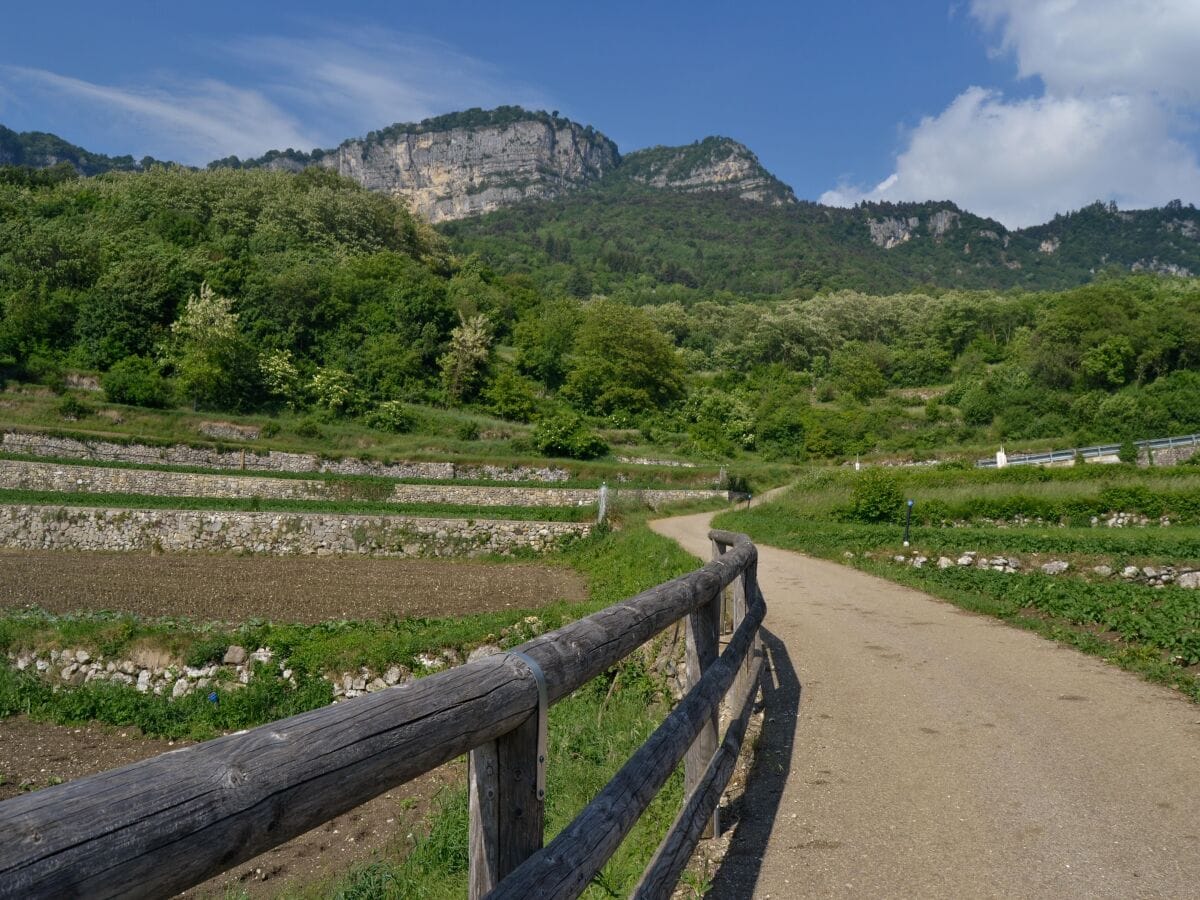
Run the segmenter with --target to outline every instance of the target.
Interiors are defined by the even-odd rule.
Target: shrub
[[[577,459],[592,459],[602,456],[608,452],[608,445],[588,428],[579,417],[573,414],[562,414],[541,420],[534,429],[532,440],[534,448],[543,455],[565,457]]]
[[[320,439],[324,437],[323,431],[315,420],[309,418],[303,420],[296,425],[295,429],[295,433],[302,438],[315,439]]]
[[[417,417],[400,401],[392,400],[381,403],[367,415],[366,422],[370,427],[380,430],[398,434],[411,432],[416,427]]]
[[[869,469],[860,474],[852,491],[850,508],[847,517],[857,522],[872,523],[896,521],[905,502],[898,481],[893,474],[882,469]]]
[[[478,440],[480,433],[480,429],[478,423],[472,420],[468,420],[458,424],[455,433],[458,438],[465,441],[473,441]]]
[[[72,396],[67,395],[57,406],[56,411],[62,418],[73,421],[78,419],[85,418],[93,413],[92,407]]]
[[[166,408],[173,404],[173,392],[170,382],[161,375],[157,363],[150,359],[138,356],[129,356],[116,362],[101,378],[101,384],[107,399],[111,402],[154,408]]]
[[[1138,453],[1136,445],[1132,440],[1127,439],[1121,443],[1118,453],[1118,458],[1122,463],[1131,464],[1136,464],[1138,459]]]

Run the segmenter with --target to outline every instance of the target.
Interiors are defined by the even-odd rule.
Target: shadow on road
[[[745,793],[721,814],[722,822],[734,829],[726,855],[712,878],[711,892],[705,896],[719,900],[741,900],[754,892],[761,868],[763,855],[777,815],[786,780],[791,769],[796,718],[803,689],[783,642],[764,627],[761,632],[768,665],[763,677],[764,722],[761,734],[757,742]]]

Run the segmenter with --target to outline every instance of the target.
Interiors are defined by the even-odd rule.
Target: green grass
[[[336,458],[355,458],[377,461],[452,461],[458,464],[522,465],[563,468],[590,486],[624,477],[641,486],[673,487],[712,485],[722,464],[700,459],[696,468],[627,465],[610,458],[588,461],[541,457],[530,450],[526,438],[532,427],[466,411],[413,406],[420,425],[412,434],[389,434],[348,419],[317,420],[318,433],[310,433],[304,425],[313,423],[313,416],[289,413],[246,415],[193,411],[186,409],[157,410],[107,403],[96,393],[72,389],[65,394],[92,408],[95,412],[77,420],[65,420],[57,410],[64,399],[44,388],[16,386],[3,391],[5,427],[80,439],[164,446],[179,444],[253,453],[275,450]],[[245,442],[211,440],[198,430],[200,423],[217,420],[267,429],[272,434]],[[612,456],[689,459],[643,442],[635,431],[622,431],[612,447]],[[748,458],[729,465],[767,487],[785,481],[790,467]],[[475,423],[486,437],[467,441],[457,436],[466,421]]]
[[[320,677],[321,672],[413,663],[416,654],[453,646],[461,652],[487,640],[509,647],[533,637],[533,628],[549,630],[696,568],[700,561],[646,527],[647,513],[628,513],[619,530],[604,529],[548,560],[581,571],[590,586],[590,600],[577,604],[557,603],[535,610],[509,610],[454,619],[399,619],[382,622],[328,622],[315,625],[280,625],[253,621],[234,626],[177,619],[145,620],[117,613],[56,616],[38,610],[13,612],[0,619],[0,652],[32,647],[88,647],[110,657],[144,644],[162,646],[193,663],[215,658],[231,643],[269,647],[296,672],[297,687],[286,686],[273,665],[257,665],[249,685],[235,692],[216,686],[222,702],[215,706],[200,692],[175,700],[101,682],[58,690],[30,673],[0,664],[0,717],[17,714],[66,725],[95,721],[139,728],[147,735],[203,739],[224,731],[249,727],[327,704],[332,698],[331,685]],[[548,840],[564,828],[654,730],[668,711],[666,687],[637,654],[585,686],[550,710],[551,739],[546,816]],[[298,889],[297,895],[354,898],[403,897],[461,897],[467,890],[467,818],[465,789],[446,790],[411,845],[400,843],[387,857],[359,867],[340,879]],[[597,898],[625,895],[632,889],[682,801],[682,773],[677,770],[584,896]],[[537,614],[541,626],[530,626],[524,618]]]
[[[574,568],[582,573],[589,584],[589,599],[583,603],[552,602],[536,609],[510,609],[455,618],[394,618],[383,621],[328,621],[310,625],[252,620],[236,624],[195,622],[185,618],[146,619],[117,611],[56,615],[40,610],[11,610],[0,617],[0,654],[31,649],[84,648],[107,658],[118,658],[138,647],[155,647],[195,664],[216,657],[228,644],[272,648],[278,661],[286,659],[299,678],[317,679],[322,673],[354,671],[363,666],[379,672],[396,663],[420,671],[416,656],[450,647],[462,654],[487,641],[513,646],[688,571],[699,564],[674,543],[651,532],[638,517],[619,530],[606,530],[540,561]],[[72,723],[92,718],[118,725],[137,725],[150,735],[205,735],[225,726],[204,707],[186,704],[167,716],[160,707],[164,699],[140,694],[132,689],[96,683],[57,691],[39,688],[42,682],[2,665],[0,672],[7,680],[0,706],[0,716],[24,711],[41,718]],[[264,718],[240,720],[235,727],[245,727],[279,717],[270,714]],[[329,700],[322,695],[308,693],[308,701],[317,706]],[[537,617],[537,625],[526,623],[526,617]]]
[[[668,711],[662,700],[663,687],[639,660],[632,659],[586,685],[550,710],[550,750],[547,774],[546,835],[547,842],[564,828],[650,735]],[[437,810],[409,848],[397,848],[395,857],[360,866],[341,879],[299,892],[300,897],[330,896],[340,898],[460,898],[466,894],[468,866],[466,789],[445,792]],[[682,803],[682,773],[678,769],[583,896],[590,898],[628,896]],[[614,680],[618,688],[608,695]]]
[[[890,561],[895,554],[955,557],[970,549],[988,555],[1028,555],[1105,563],[1115,568],[1126,565],[1200,564],[1200,528],[1172,526],[1168,528],[962,527],[916,526],[910,530],[910,548],[903,548],[903,527],[892,520],[874,524],[844,521],[856,480],[853,473],[813,472],[776,502],[748,510],[732,510],[716,517],[716,527],[745,532],[761,543],[845,562],[845,553],[853,554],[852,564],[871,573],[923,590],[967,608],[1038,632],[1177,688],[1200,702],[1200,676],[1191,671],[1200,661],[1200,593],[1171,586],[1159,589],[1113,580],[1086,579],[1075,575],[1008,574],[971,567],[915,568]],[[1136,470],[1121,466],[1122,471],[1068,475],[936,470],[894,473],[905,494],[921,496],[914,486],[970,497],[973,490],[985,488],[990,499],[1002,502],[1012,496],[1057,500],[1080,486],[1097,491],[1142,487],[1152,482],[1185,485],[1196,476],[1186,470]]]
[[[647,473],[632,472],[626,466],[613,474],[622,476],[623,480],[589,473],[562,482],[480,479],[393,478],[385,476],[349,475],[321,472],[292,472],[268,470],[241,470],[105,460],[87,460],[75,457],[45,456],[0,452],[0,460],[40,463],[63,466],[212,475],[228,478],[241,476],[296,481],[317,481],[352,495],[379,496],[381,492],[389,495],[394,485],[447,486],[595,489],[608,482],[624,490],[659,489],[703,489],[713,487],[711,477],[708,483],[672,483],[658,478],[654,467],[646,467]],[[540,460],[539,465],[556,466],[556,460]]]

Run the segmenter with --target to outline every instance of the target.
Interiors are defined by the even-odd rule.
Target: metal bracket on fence
[[[538,703],[536,783],[538,800],[544,800],[546,789],[546,770],[548,751],[548,693],[544,673],[538,663],[526,654],[510,650],[507,655],[519,659],[532,673],[538,689]]]

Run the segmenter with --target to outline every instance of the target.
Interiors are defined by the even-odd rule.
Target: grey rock
[[[1186,572],[1178,575],[1175,582],[1180,588],[1195,589],[1200,588],[1200,571],[1195,571],[1191,572]]]
[[[1047,575],[1060,575],[1067,571],[1070,567],[1069,562],[1058,560],[1054,560],[1043,564],[1040,568],[1043,573]]]
[[[230,645],[227,649],[222,661],[226,665],[242,665],[246,660],[248,655],[246,649],[239,645]]]
[[[471,650],[466,660],[470,662],[503,652],[499,646],[492,644],[483,644]]]
[[[1093,573],[1101,577],[1108,577],[1112,575],[1113,570],[1108,565],[1097,565],[1092,568]]]

